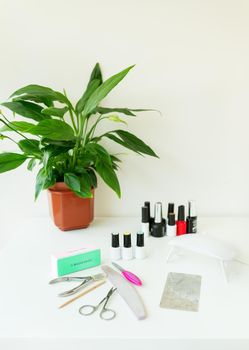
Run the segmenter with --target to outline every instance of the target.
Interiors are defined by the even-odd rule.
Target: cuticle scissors
[[[117,289],[112,287],[107,294],[96,306],[92,305],[84,305],[79,308],[79,313],[84,316],[89,316],[96,312],[99,308],[102,303],[104,303],[99,315],[101,319],[106,320],[111,320],[115,318],[116,316],[116,312],[112,309],[106,308],[106,306],[109,300],[112,295],[116,290]]]

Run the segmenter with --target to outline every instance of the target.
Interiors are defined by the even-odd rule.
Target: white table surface
[[[192,340],[203,341],[202,350],[207,340],[216,341],[216,345],[221,340],[227,344],[226,349],[232,344],[236,344],[235,350],[249,349],[249,341],[249,266],[235,261],[232,267],[230,281],[227,286],[223,280],[218,260],[187,252],[165,264],[168,247],[168,238],[148,238],[148,257],[144,260],[120,261],[120,264],[140,276],[144,283],[138,290],[147,308],[148,318],[143,321],[138,321],[118,294],[114,295],[109,304],[117,313],[116,319],[108,322],[101,320],[96,313],[90,317],[83,317],[78,312],[78,308],[85,303],[94,304],[105,295],[111,286],[109,282],[63,309],[59,310],[58,307],[65,299],[57,297],[57,293],[72,287],[73,283],[65,283],[51,286],[47,284],[50,278],[50,253],[64,251],[91,244],[102,249],[102,263],[106,264],[110,263],[109,250],[111,231],[123,232],[127,230],[135,233],[139,227],[139,220],[135,218],[97,218],[88,229],[67,232],[63,232],[54,227],[50,218],[33,218],[8,225],[15,231],[0,252],[0,274],[1,278],[0,301],[0,349],[15,349],[16,344],[26,344],[25,349],[29,345],[42,344],[55,349],[55,344],[68,348],[75,340],[81,344],[90,342],[92,350],[98,342],[105,343],[110,350],[110,344],[116,347],[119,340],[132,340],[134,344],[140,341],[148,344],[152,341],[159,341],[162,345],[171,344],[171,349],[188,349],[187,344],[193,349]],[[161,309],[159,305],[167,274],[172,271],[202,275],[202,282],[199,312],[189,312]],[[221,239],[229,240],[240,223],[240,239],[244,239],[245,244],[237,244],[241,259],[246,261],[249,238],[249,219],[213,219],[199,219],[200,231],[204,231],[211,235],[219,235]],[[101,272],[100,266],[92,269],[75,273],[82,276]],[[120,350],[123,344],[118,343]],[[243,341],[238,348],[239,341]]]

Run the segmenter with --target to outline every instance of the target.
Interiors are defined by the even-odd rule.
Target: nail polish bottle
[[[172,203],[168,203],[168,211],[167,216],[169,219],[169,214],[172,213],[174,213],[174,203],[170,202]]]
[[[125,232],[123,236],[123,241],[122,258],[125,260],[129,260],[133,259],[133,252],[131,242],[131,234],[129,232]]]
[[[149,224],[149,230],[151,231],[153,223],[154,223],[154,219],[155,218],[151,217],[150,202],[149,201],[145,201],[144,204],[144,206],[148,207]]]
[[[112,233],[111,245],[110,252],[111,260],[114,261],[121,259],[121,248],[119,244],[119,233]]]
[[[162,219],[162,204],[161,202],[157,202],[155,205],[155,214],[154,223],[152,226],[151,235],[154,237],[163,237],[165,234],[165,230]]]
[[[149,237],[150,233],[150,221],[149,210],[147,206],[143,206],[142,209],[142,217],[141,230],[146,238]]]
[[[144,236],[143,232],[138,232],[137,235],[135,255],[136,259],[144,259],[146,256],[146,249],[144,245]]]
[[[188,215],[186,220],[187,222],[187,233],[197,233],[197,219],[196,208],[195,201],[192,200],[188,202]]]
[[[167,231],[167,236],[171,237],[175,237],[176,235],[176,228],[175,213],[170,213],[168,214]]]
[[[177,227],[177,235],[181,235],[186,234],[186,228],[185,213],[185,209],[184,205],[182,205],[178,207],[178,217],[176,225]]]

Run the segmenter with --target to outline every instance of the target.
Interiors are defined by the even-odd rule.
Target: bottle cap
[[[137,241],[136,243],[137,247],[143,247],[144,245],[144,234],[142,232],[138,232],[137,235]]]
[[[130,248],[131,246],[131,234],[129,232],[125,232],[123,236],[123,244],[125,248]]]
[[[142,223],[148,223],[150,218],[149,215],[149,208],[147,206],[143,206],[142,209]]]
[[[168,217],[170,213],[174,213],[174,203],[168,203]]]
[[[169,213],[168,216],[168,225],[170,226],[174,226],[176,224],[175,221],[175,213]]]
[[[185,209],[184,205],[182,205],[178,207],[178,221],[185,221]]]
[[[149,201],[145,201],[144,204],[145,207],[148,207],[148,213],[149,219],[151,215],[150,212],[150,202]]]
[[[155,202],[155,208],[154,206],[155,213],[155,217],[154,222],[157,223],[161,223],[162,221],[162,204],[161,202],[157,202],[156,204]]]
[[[188,215],[191,217],[195,217],[197,216],[196,209],[196,205],[194,200],[190,200],[188,203]]]
[[[112,245],[110,245],[114,248],[120,247],[119,246],[119,233],[112,233]]]

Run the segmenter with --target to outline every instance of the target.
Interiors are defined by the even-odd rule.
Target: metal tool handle
[[[100,313],[100,318],[104,320],[111,320],[115,318],[116,317],[116,313],[113,309],[109,309],[104,307],[103,308]]]
[[[87,279],[85,280],[79,285],[67,291],[63,292],[59,294],[58,295],[58,296],[63,297],[69,296],[74,294],[81,290],[82,289],[86,287],[90,284],[93,283],[93,279],[89,279],[87,280]]]
[[[84,316],[88,316],[93,314],[96,311],[98,307],[91,305],[86,305],[88,304],[81,306],[79,309],[79,313]]]
[[[90,278],[91,277],[86,276],[88,277],[78,277],[74,276],[76,277],[61,277],[53,279],[50,282],[49,280],[49,284],[53,284],[63,282],[78,281],[82,281],[82,280]]]
[[[115,318],[116,314],[116,312],[112,309],[106,308],[106,306],[109,300],[112,295],[116,290],[117,289],[112,287],[109,291],[105,298],[105,299],[102,300],[101,303],[105,300],[103,307],[100,313],[100,318],[104,320],[111,320]]]

